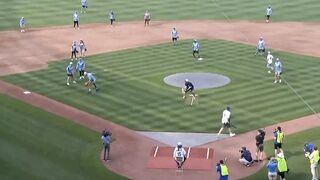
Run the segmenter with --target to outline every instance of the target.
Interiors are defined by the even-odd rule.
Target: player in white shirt
[[[273,69],[272,65],[273,61],[273,57],[274,58],[270,51],[268,51],[268,54],[266,59],[267,61],[267,65],[266,65],[268,70],[268,74],[269,72],[270,74]]]
[[[86,10],[88,6],[87,5],[87,0],[81,0],[81,13],[86,13]]]
[[[258,41],[257,49],[255,55],[260,54],[258,55],[263,55],[265,52],[265,42],[262,36],[261,36]]]
[[[274,66],[275,75],[275,79],[274,83],[278,83],[277,82],[281,83],[281,77],[282,69],[282,65],[279,59],[280,58],[277,58],[275,63]]]
[[[199,52],[200,50],[200,45],[198,41],[196,40],[194,40],[192,44],[193,57],[196,58],[195,54],[197,54],[197,57],[199,60],[200,56]]]
[[[229,107],[225,107],[227,108],[223,111],[222,118],[222,126],[218,133],[219,136],[224,128],[228,128],[230,136],[233,137],[231,136],[235,136],[235,133],[232,133],[231,130],[231,126],[230,122],[231,116],[231,108]]]
[[[175,148],[173,153],[173,157],[177,164],[177,167],[180,169],[185,161],[186,159],[186,152],[184,148],[183,147],[181,142],[178,142],[177,146]]]
[[[266,23],[269,23],[270,18],[272,14],[272,10],[271,5],[269,5],[266,10]]]
[[[148,25],[148,27],[151,19],[151,15],[149,11],[147,9],[144,15],[144,20],[145,26]]]
[[[21,32],[25,32],[25,29],[26,21],[24,17],[21,17],[20,22],[19,20],[20,30]]]
[[[175,27],[174,27],[171,32],[172,39],[173,45],[176,45],[177,41],[178,37],[179,39],[178,33]]]
[[[76,25],[78,30],[79,30],[79,16],[77,12],[76,11],[73,15],[74,29],[76,29]]]

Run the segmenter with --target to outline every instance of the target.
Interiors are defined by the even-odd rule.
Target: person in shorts
[[[283,153],[282,146],[284,135],[284,134],[281,127],[279,126],[275,129],[274,134],[274,146],[275,156],[277,156],[279,152],[282,153]]]
[[[81,57],[85,57],[85,53],[87,50],[86,46],[83,40],[80,40],[79,44],[80,54]]]
[[[74,63],[70,62],[66,69],[67,75],[67,85],[69,86],[70,85],[69,81],[72,80],[75,85],[76,81],[74,79],[74,75],[73,77],[74,71],[73,64]]]
[[[198,41],[196,40],[194,40],[192,44],[192,50],[194,59],[195,58],[198,58],[199,60],[200,56],[199,52],[200,50],[200,45]],[[197,53],[197,57],[196,56]]]
[[[264,152],[263,154],[264,148],[264,143],[265,131],[262,129],[258,129],[258,133],[255,138],[256,140],[256,155],[255,153],[256,157],[255,162],[263,161],[263,156]]]
[[[145,26],[149,26],[151,18],[151,15],[149,11],[147,9],[144,15],[144,24]]]
[[[271,5],[269,5],[266,10],[266,23],[269,23],[270,18],[272,14],[272,10]]]
[[[86,13],[86,10],[88,6],[87,5],[87,0],[81,0],[81,13]]]
[[[271,180],[277,180],[277,160],[273,157],[271,157],[270,160],[267,165],[268,175],[268,179]]]
[[[173,45],[176,45],[178,38],[179,38],[178,33],[175,27],[174,27],[171,32],[172,40]]]
[[[73,15],[73,23],[74,29],[78,29],[79,31],[79,16],[77,12],[76,11]]]
[[[20,30],[20,32],[25,32],[26,19],[23,17],[22,16],[19,22]]]
[[[219,135],[220,135],[224,128],[228,128],[230,136],[233,137],[231,136],[235,136],[235,133],[232,133],[231,128],[230,119],[231,121],[231,109],[228,105],[224,111],[223,110],[222,117],[221,123],[222,121],[222,126],[219,131],[218,134]]]

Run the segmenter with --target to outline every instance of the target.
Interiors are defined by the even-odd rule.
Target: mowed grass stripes
[[[297,0],[293,1],[285,0],[280,1],[276,0],[261,1],[245,0],[200,0],[196,1],[190,0],[177,0],[173,1],[167,0],[156,1],[144,0],[133,0],[129,1],[125,0],[110,1],[98,0],[88,0],[88,13],[80,15],[80,24],[98,22],[107,22],[108,19],[107,12],[114,11],[116,16],[117,21],[124,21],[143,20],[144,11],[148,9],[151,13],[153,20],[195,19],[215,19],[226,20],[226,18],[234,20],[264,20],[265,9],[269,4],[272,5],[274,12],[272,17],[272,21],[313,21],[318,22],[320,13],[318,10],[320,5],[319,0]],[[81,4],[79,0],[58,1],[48,0],[14,0],[12,1],[0,1],[0,30],[17,29],[19,20],[23,15],[27,20],[29,27],[34,27],[72,24],[72,14],[76,11],[80,11]]]
[[[238,127],[237,132],[243,132],[279,122],[286,121],[313,113],[286,83],[278,84],[273,84],[273,74],[268,74],[263,56],[253,56],[255,50],[253,46],[219,40],[215,41],[200,40],[202,55],[205,61],[197,61],[192,57],[191,46],[191,40],[181,42],[176,46],[164,44],[149,46],[87,57],[87,71],[93,71],[98,79],[97,83],[101,90],[97,93],[87,95],[87,90],[83,85],[83,81],[69,87],[65,85],[66,81],[65,67],[70,62],[66,60],[49,63],[49,69],[4,77],[5,80],[16,84],[25,88],[58,100],[132,129],[137,130],[164,131],[209,132],[217,132],[220,126],[221,112],[229,104],[232,108],[232,121]],[[317,111],[320,111],[319,97],[316,90],[320,87],[319,79],[320,72],[316,70],[319,62],[318,58],[304,56],[280,52],[274,52],[274,56],[282,60],[284,68],[283,77],[306,102]],[[181,89],[166,85],[162,79],[169,75],[181,72],[206,72],[219,73],[231,78],[231,83],[224,87],[213,89],[201,90],[197,92],[200,96],[198,104],[192,107],[188,105],[190,99],[184,102],[181,97]]]
[[[107,170],[102,163],[99,155],[102,149],[100,134],[62,118],[36,108],[18,100],[0,94],[0,100],[2,104],[0,107],[1,118],[0,119],[0,179],[31,179],[35,180],[39,179],[60,179],[64,180],[73,179],[77,179],[81,180],[88,179],[125,179]]]

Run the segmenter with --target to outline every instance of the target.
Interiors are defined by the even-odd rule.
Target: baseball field
[[[125,176],[132,179],[167,178],[171,179],[180,178],[163,170],[155,170],[145,169],[146,157],[142,157],[139,163],[137,159],[149,152],[150,148],[158,143],[137,135],[133,131],[217,133],[221,125],[221,112],[227,105],[232,107],[232,122],[236,127],[235,132],[240,135],[232,142],[236,148],[243,146],[254,147],[254,135],[251,140],[246,139],[247,133],[266,126],[275,126],[279,123],[285,127],[288,121],[314,114],[311,127],[319,127],[319,118],[316,114],[320,111],[318,91],[320,87],[319,78],[319,56],[317,39],[320,38],[317,0],[273,1],[232,0],[228,1],[210,0],[194,1],[155,1],[137,0],[128,2],[124,0],[116,1],[88,1],[88,12],[80,14],[80,30],[73,30],[71,26],[74,11],[80,12],[80,2],[39,0],[0,2],[0,27],[1,47],[0,62],[1,80],[0,97],[1,101],[0,154],[0,179],[121,179]],[[185,72],[205,72],[221,74],[230,78],[231,83],[223,87],[196,91],[199,96],[195,104],[190,106],[190,99],[182,100],[181,89],[167,85],[162,81],[166,76]],[[308,129],[302,126],[296,126],[285,139],[285,152],[290,171],[287,178],[294,179],[311,178],[308,162],[305,158],[302,149],[305,141],[318,144],[319,128]],[[84,40],[88,47],[86,71],[94,72],[100,92],[88,93],[83,81],[75,73],[77,83],[67,86],[65,69],[70,61],[70,47],[72,40]],[[265,56],[254,55],[257,41],[261,35],[266,39],[267,50],[280,59],[283,65],[282,83],[273,84],[274,78],[273,73],[267,73]],[[232,161],[230,165],[230,179],[237,179],[252,175],[246,179],[265,179],[267,172],[262,163],[248,170]],[[114,131],[113,154],[115,158],[109,163],[100,161],[101,143],[99,130],[109,128]],[[22,94],[22,89],[42,96],[44,100],[74,108],[74,112],[60,113],[53,106],[41,104],[39,98]],[[211,179],[217,177],[214,168],[211,172],[185,172],[183,179],[192,179],[200,177]],[[198,61],[192,57],[191,46],[193,39],[199,39],[203,61]],[[274,10],[270,24],[264,22],[264,10],[270,3]],[[18,33],[18,21],[22,15],[27,19],[27,33]],[[172,27],[176,27],[180,35],[177,46],[172,46],[170,34]],[[107,26],[107,11],[115,11],[117,21],[114,27]],[[151,12],[152,19],[150,27],[143,27],[143,14],[147,9]],[[238,149],[230,149],[216,153],[217,158],[228,154],[236,160]],[[77,121],[77,112],[85,113],[83,117],[90,117],[84,124],[81,120]],[[272,141],[268,141],[265,146],[268,155],[273,154]],[[135,141],[142,144],[136,148]],[[217,146],[213,143],[206,146]],[[104,119],[105,123],[97,120]],[[226,144],[233,140],[226,140]]]

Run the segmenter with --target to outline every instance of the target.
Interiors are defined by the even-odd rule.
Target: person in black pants
[[[101,137],[104,149],[104,151],[103,160],[108,161],[110,160],[110,147],[111,133],[109,131],[105,130],[103,130],[102,135]]]
[[[255,153],[256,157],[255,162],[262,161],[263,161],[263,155],[264,147],[264,143],[265,131],[262,129],[258,129],[258,133],[255,138],[256,140],[256,155]]]

